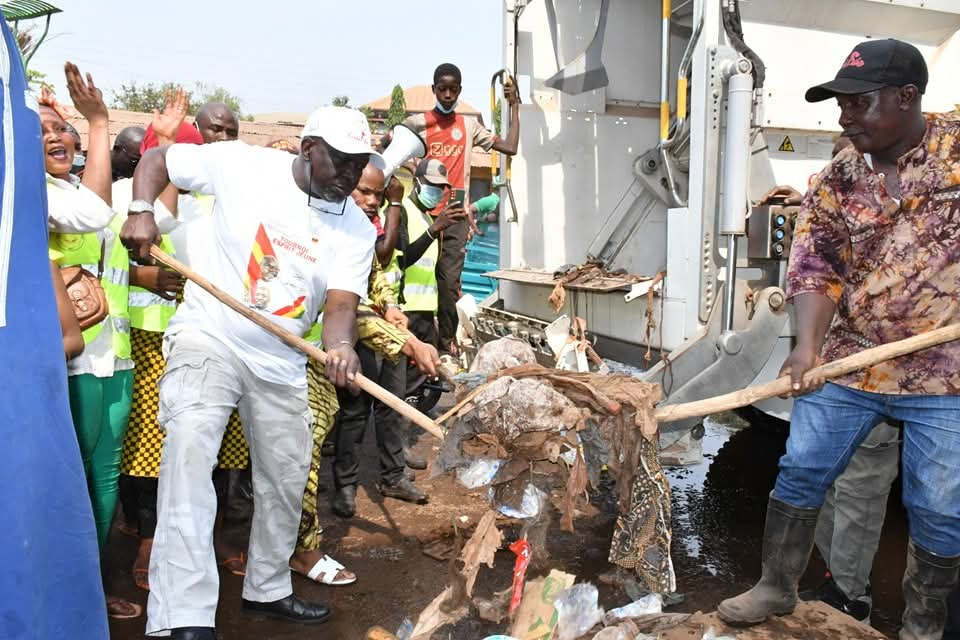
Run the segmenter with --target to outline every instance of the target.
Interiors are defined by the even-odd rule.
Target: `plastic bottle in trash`
[[[604,624],[608,626],[617,622],[618,620],[652,614],[661,613],[662,609],[662,597],[658,594],[654,593],[646,596],[627,605],[607,611],[604,617]]]

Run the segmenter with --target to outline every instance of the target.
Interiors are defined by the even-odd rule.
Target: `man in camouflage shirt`
[[[788,293],[794,304],[797,333],[796,346],[781,370],[792,377],[796,399],[786,451],[768,508],[764,535],[762,579],[751,591],[721,603],[718,612],[727,622],[749,624],[792,612],[797,600],[797,586],[812,549],[816,519],[826,492],[873,427],[885,419],[903,421],[904,502],[910,519],[910,541],[903,587],[906,605],[900,639],[939,639],[943,631],[946,597],[957,581],[960,550],[960,344],[952,343],[898,358],[823,384],[823,380],[803,381],[803,374],[818,364],[960,321],[957,292],[960,281],[960,114],[923,115],[920,102],[929,77],[923,57],[912,45],[891,39],[868,41],[855,46],[833,81],[809,89],[805,96],[810,103],[836,97],[840,108],[840,124],[853,146],[839,153],[810,186],[797,221],[787,277]]]

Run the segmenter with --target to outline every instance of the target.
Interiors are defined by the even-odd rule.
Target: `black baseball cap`
[[[889,86],[902,86],[910,84],[916,85],[922,95],[925,91],[928,80],[928,71],[924,58],[918,49],[909,43],[894,39],[881,39],[862,42],[857,45],[843,63],[834,80],[812,87],[806,91],[805,98],[807,102],[818,102],[832,98],[838,95],[852,95],[864,93]]]

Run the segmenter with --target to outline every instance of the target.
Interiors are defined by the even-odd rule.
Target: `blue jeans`
[[[902,455],[903,477],[903,501],[909,516],[911,539],[922,548],[937,555],[960,556],[960,396],[906,395],[875,394],[828,383],[822,389],[798,398],[794,407],[786,452],[779,462],[780,470],[773,496],[792,506],[809,508],[822,506],[827,491],[847,465],[854,452],[875,426],[886,418],[903,421],[904,425]]]

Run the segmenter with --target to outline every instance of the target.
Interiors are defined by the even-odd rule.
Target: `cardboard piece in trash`
[[[558,615],[552,601],[558,594],[574,584],[577,576],[556,570],[551,570],[550,574],[544,578],[527,582],[523,591],[523,596],[510,630],[510,635],[522,640],[550,640],[558,621]]]

